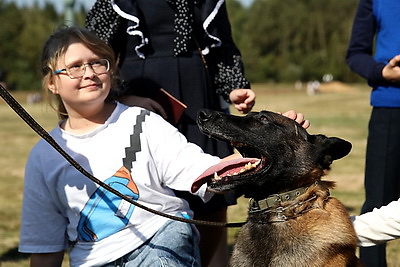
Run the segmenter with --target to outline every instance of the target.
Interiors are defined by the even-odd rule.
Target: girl
[[[59,124],[51,133],[52,137],[87,170],[103,181],[136,201],[156,210],[173,215],[192,216],[187,202],[175,196],[172,189],[189,191],[192,181],[207,168],[219,162],[219,158],[203,153],[199,147],[189,143],[178,131],[159,116],[137,107],[130,108],[112,100],[113,79],[115,72],[115,63],[113,51],[94,34],[85,29],[67,28],[58,31],[51,36],[45,45],[42,58],[43,85],[60,100],[58,110],[62,119]],[[32,150],[26,166],[24,197],[22,214],[20,252],[32,253],[30,266],[61,266],[65,249],[70,249],[70,266],[99,266],[107,264],[118,266],[130,261],[131,266],[200,266],[198,247],[198,234],[190,224],[172,221],[137,208],[97,186],[74,168],[42,139]],[[198,195],[205,200],[212,195],[203,188]]]

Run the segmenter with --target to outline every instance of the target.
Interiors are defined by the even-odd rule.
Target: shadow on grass
[[[11,249],[0,255],[0,262],[5,261],[11,261],[16,262],[21,260],[25,260],[29,258],[30,256],[30,254],[18,252],[18,247],[16,247]]]

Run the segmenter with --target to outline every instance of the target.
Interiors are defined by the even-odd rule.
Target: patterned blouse
[[[176,34],[174,40],[174,56],[178,57],[188,52],[191,47],[191,43],[195,42],[200,50],[204,61],[208,68],[217,94],[223,96],[225,100],[229,101],[229,94],[233,89],[240,88],[250,88],[250,83],[244,76],[244,70],[240,52],[234,43],[232,38],[230,25],[225,4],[225,0],[159,0],[166,1],[175,9],[174,30]],[[149,41],[146,35],[146,31],[140,22],[143,20],[134,0],[97,0],[93,7],[89,12],[86,19],[86,27],[96,32],[98,36],[109,44],[117,44],[120,34],[128,34],[136,37],[137,42],[134,48],[138,57],[145,59],[146,57],[144,50]],[[196,13],[193,12],[193,6],[196,6],[200,12]],[[201,35],[193,28],[201,29]],[[202,25],[194,25],[197,23]]]

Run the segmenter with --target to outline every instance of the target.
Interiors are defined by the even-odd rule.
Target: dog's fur
[[[333,187],[333,182],[321,181],[321,177],[329,170],[332,161],[346,156],[351,151],[351,143],[335,137],[329,138],[323,135],[311,135],[295,121],[275,113],[264,111],[243,116],[236,116],[215,112],[199,112],[198,123],[202,132],[212,137],[230,142],[245,157],[259,158],[262,162],[254,169],[236,175],[213,178],[200,178],[194,183],[199,186],[207,181],[209,190],[216,192],[223,192],[236,189],[247,198],[252,198],[255,206],[249,209],[248,221],[239,232],[229,266],[298,266],[336,266],[363,266],[355,255],[357,239],[345,207],[336,199],[329,196],[329,189]],[[298,189],[304,190],[298,196],[287,200],[277,201],[277,205],[270,208],[260,209],[257,204],[269,197]]]

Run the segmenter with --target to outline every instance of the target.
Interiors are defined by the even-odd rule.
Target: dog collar
[[[253,198],[249,200],[249,212],[259,212],[268,209],[276,208],[282,205],[283,203],[295,200],[298,197],[303,194],[308,190],[311,185],[317,185],[319,181],[316,181],[316,182],[310,185],[286,192],[272,195],[264,199],[260,200],[254,200]]]

